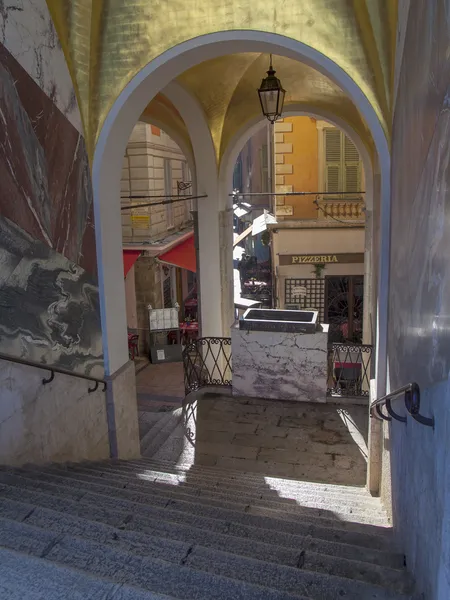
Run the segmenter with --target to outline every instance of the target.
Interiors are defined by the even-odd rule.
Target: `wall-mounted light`
[[[284,103],[285,93],[280,81],[275,75],[275,71],[272,65],[272,55],[270,55],[270,64],[269,69],[267,72],[267,77],[262,80],[260,88],[258,90],[259,97],[263,114],[272,124],[281,117]]]

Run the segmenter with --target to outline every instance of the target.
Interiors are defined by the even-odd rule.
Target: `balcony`
[[[365,205],[363,197],[348,197],[320,196],[317,201],[318,213],[318,218],[320,219],[346,221],[365,221]]]

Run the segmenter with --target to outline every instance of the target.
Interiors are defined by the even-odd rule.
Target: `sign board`
[[[364,253],[348,253],[344,254],[324,254],[302,255],[279,255],[279,262],[280,266],[286,266],[304,264],[317,264],[340,263],[364,263]]]
[[[178,310],[177,308],[155,309],[149,309],[149,328],[151,332],[156,331],[179,330],[179,321]]]
[[[146,209],[142,209],[136,208],[138,209],[132,209],[131,216],[131,223],[133,228],[140,229],[148,229],[150,225],[150,215],[144,210]]]
[[[291,295],[295,297],[306,297],[307,293],[307,291],[306,287],[302,286],[295,286],[291,288]]]
[[[281,206],[276,206],[276,215],[279,216],[292,216],[294,211],[293,210],[293,206],[291,205],[283,205]]]

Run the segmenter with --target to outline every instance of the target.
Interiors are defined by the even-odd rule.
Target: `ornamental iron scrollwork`
[[[329,352],[328,369],[328,387],[327,394],[332,397],[357,397],[368,398],[370,394],[370,372],[373,347],[370,345],[333,343]]]
[[[183,353],[183,360],[185,387],[186,395],[193,391],[206,387],[215,386],[231,387],[232,382],[231,345],[231,338],[213,337],[207,337],[194,340],[185,347]]]

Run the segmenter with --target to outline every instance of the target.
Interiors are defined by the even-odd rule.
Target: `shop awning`
[[[194,241],[194,234],[192,233],[189,237],[167,251],[158,256],[159,261],[185,269],[195,273],[196,271],[196,255]]]
[[[141,253],[141,251],[139,250],[123,250],[123,257],[124,273],[124,277],[126,277],[128,273]]]

